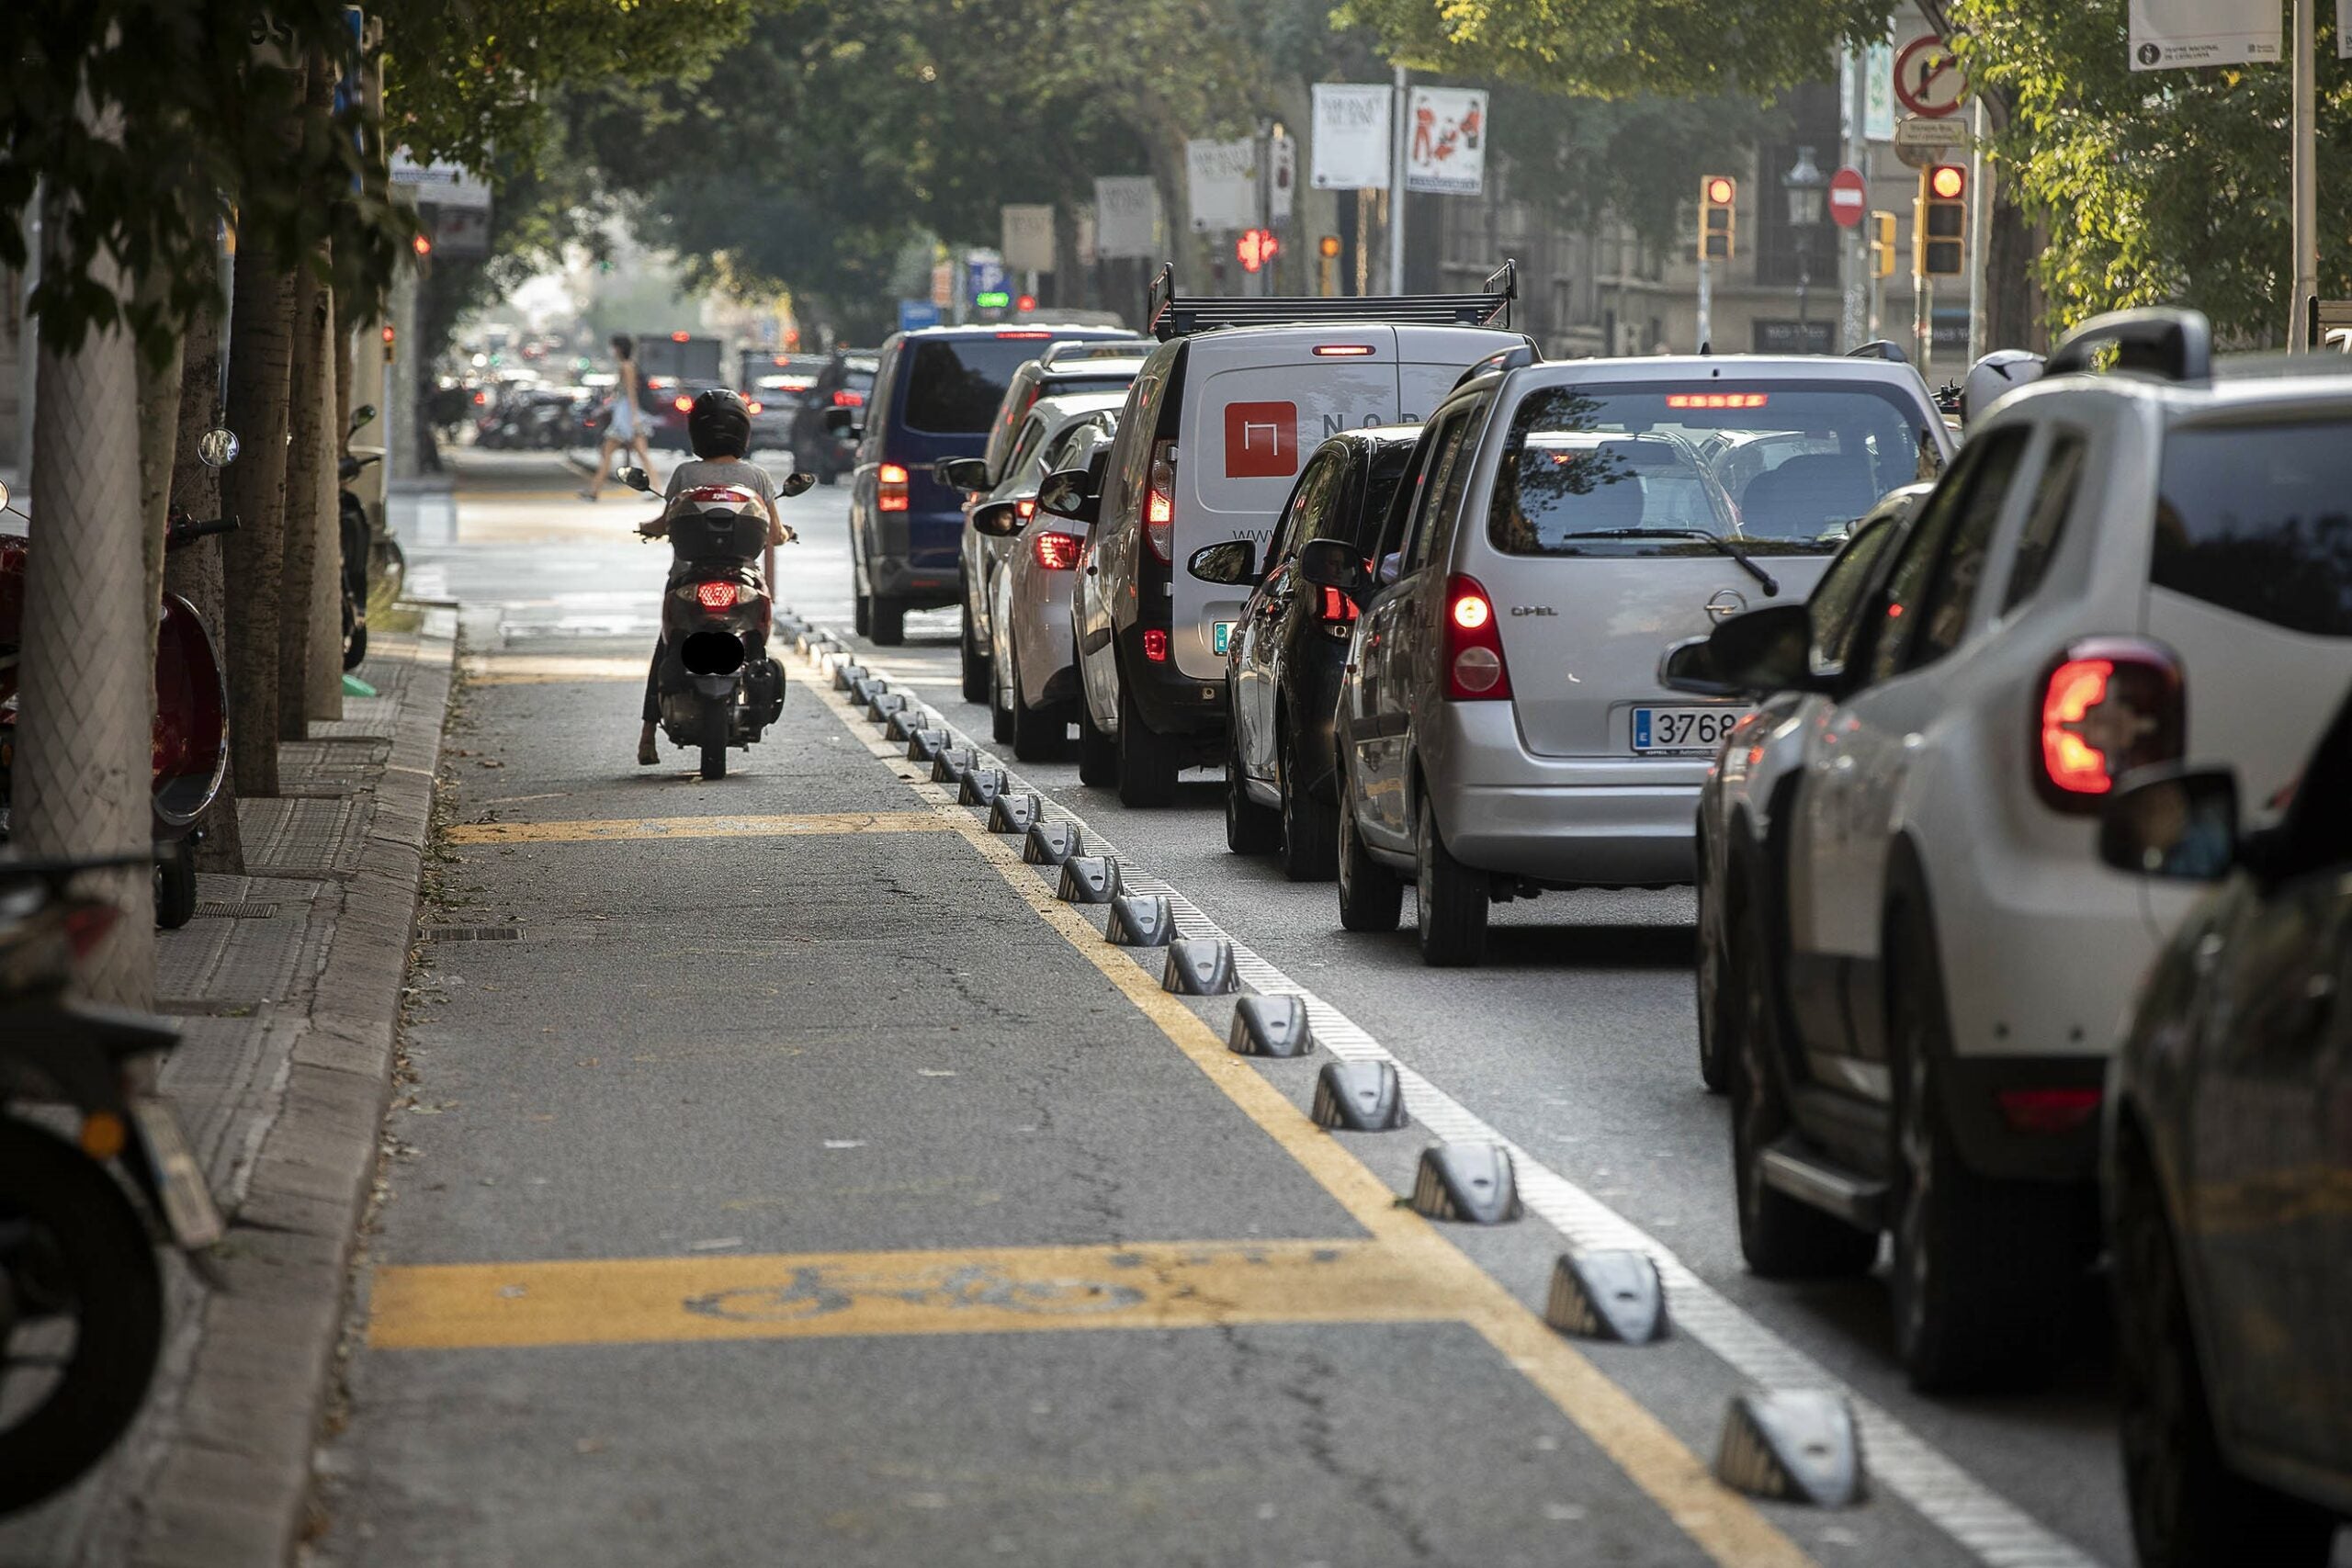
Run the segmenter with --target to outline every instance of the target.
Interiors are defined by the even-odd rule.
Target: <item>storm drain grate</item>
[[[247,902],[199,901],[195,913],[200,918],[241,919],[264,919],[275,918],[280,911],[280,904],[273,901]]]
[[[522,936],[521,929],[514,926],[445,926],[424,928],[421,940],[433,942],[517,940]]]

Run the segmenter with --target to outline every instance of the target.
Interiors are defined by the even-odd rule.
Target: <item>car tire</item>
[[[1694,967],[1699,1074],[1703,1088],[1710,1094],[1724,1094],[1729,1077],[1724,1046],[1729,1032],[1724,1021],[1729,1001],[1719,889],[1707,873],[1709,851],[1703,840],[1699,847],[1696,899],[1697,953]]]
[[[876,645],[893,647],[902,645],[905,637],[904,623],[907,608],[904,600],[877,594],[871,599],[869,637]]]
[[[1420,801],[1416,839],[1418,851],[1417,918],[1419,949],[1425,964],[1433,966],[1474,966],[1486,957],[1490,877],[1460,863],[1444,846],[1430,801],[1424,791]]]
[[[1912,1385],[1922,1393],[1943,1393],[2032,1387],[2047,1382],[2056,1370],[2074,1279],[2086,1258],[2075,1241],[2077,1206],[2062,1187],[1983,1177],[1964,1163],[1943,1111],[1937,1066],[1950,1053],[1948,1010],[1933,944],[1920,919],[1899,917],[1889,935],[1886,985],[1894,1097],[1891,1297],[1897,1350]]]
[[[1860,1229],[1765,1184],[1761,1172],[1761,1155],[1790,1126],[1777,1066],[1781,1055],[1778,1006],[1770,988],[1768,952],[1761,939],[1761,922],[1738,901],[1727,906],[1739,929],[1729,954],[1739,1025],[1726,1038],[1736,1207],[1742,1253],[1748,1269],[1759,1277],[1784,1280],[1859,1276],[1871,1269],[1880,1247],[1877,1232]]]
[[[854,633],[861,637],[868,635],[872,622],[872,601],[869,595],[863,592],[854,592],[853,624]]]
[[[185,927],[194,917],[198,904],[197,871],[192,848],[186,840],[178,840],[160,847],[155,874],[155,924],[159,929],[176,930]]]
[[[2139,1562],[2145,1568],[2185,1568],[2239,1560],[2259,1540],[2261,1561],[2286,1568],[2323,1568],[2330,1560],[2335,1521],[2324,1510],[2247,1479],[2230,1468],[2216,1434],[2172,1227],[2155,1171],[2137,1135],[2128,1124],[2120,1130],[2113,1189],[2112,1278],[2120,1408],[2119,1422],[2129,1512]]]
[[[977,645],[975,621],[970,604],[967,601],[962,607],[959,651],[962,694],[966,702],[976,704],[992,703],[992,691],[990,660]]]
[[[1343,773],[1335,782],[1339,795],[1336,874],[1342,927],[1357,932],[1394,932],[1400,921],[1404,889],[1402,882],[1386,866],[1373,859],[1362,840],[1355,820],[1351,787]]]
[[[1173,803],[1181,758],[1178,741],[1159,735],[1148,728],[1127,685],[1123,679],[1120,695],[1120,728],[1115,739],[1117,750],[1117,787],[1122,804],[1133,808],[1159,807]]]
[[[1231,852],[1243,855],[1262,855],[1274,852],[1281,843],[1282,821],[1279,812],[1258,804],[1249,796],[1238,747],[1238,734],[1229,728],[1225,773],[1224,802],[1227,844]]]
[[[1015,739],[1016,720],[1009,701],[992,677],[989,682],[989,705],[992,739],[999,744],[1009,744]]]
[[[1300,781],[1296,739],[1285,716],[1278,716],[1279,781],[1281,789],[1282,864],[1287,879],[1296,882],[1329,881],[1336,874],[1338,852],[1338,818],[1335,806],[1314,795]]]
[[[1119,773],[1119,753],[1115,739],[1102,733],[1093,721],[1090,707],[1081,693],[1079,702],[1079,773],[1081,784],[1096,787],[1110,787],[1117,784]]]

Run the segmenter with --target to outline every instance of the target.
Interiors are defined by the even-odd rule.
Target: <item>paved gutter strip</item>
[[[967,736],[933,705],[927,714],[959,744],[973,749],[975,765],[1004,768],[1012,789],[1034,791],[1046,801],[1046,817],[1079,823],[1089,853],[1116,855],[1126,892],[1169,897],[1181,935],[1223,938],[1232,943],[1237,975],[1253,990],[1304,997],[1315,1039],[1341,1060],[1394,1063],[1412,1116],[1443,1141],[1493,1143],[1509,1150],[1524,1205],[1580,1248],[1638,1248],[1655,1260],[1678,1328],[1759,1389],[1799,1387],[1833,1391],[1849,1402],[1861,1432],[1864,1461],[1871,1479],[1990,1568],[2098,1568],[2099,1562],[1988,1488],[1905,1425],[1711,1287],[1665,1246],[1505,1136],[1395,1056],[1345,1014],[1235,939],[1170,883],[1134,873],[1134,863],[1076,814],[1019,773],[1019,764]],[[826,653],[807,660],[831,676]],[[902,750],[876,742],[876,753]]]

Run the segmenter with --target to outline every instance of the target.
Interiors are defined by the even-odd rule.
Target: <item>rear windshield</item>
[[[1039,351],[1035,340],[979,338],[930,340],[917,344],[910,364],[904,417],[907,428],[926,433],[965,434],[987,432],[1013,372]]]
[[[1553,388],[1528,394],[1514,414],[1494,493],[1488,528],[1494,547],[1510,554],[1635,556],[1704,553],[1713,548],[1692,534],[1734,537],[1754,554],[1833,553],[1859,519],[1889,490],[1934,474],[1939,459],[1923,427],[1933,413],[1893,389],[1870,384],[1775,382],[1749,386],[1712,378],[1688,389],[1667,385]]]
[[[1410,462],[1416,444],[1404,442],[1376,449],[1367,468],[1364,500],[1355,515],[1356,541],[1368,550],[1373,547],[1396,492],[1397,487]]]
[[[2169,434],[2163,460],[2151,576],[2154,584],[2293,631],[2330,637],[2352,636],[2352,438],[2341,422],[2181,429]]]

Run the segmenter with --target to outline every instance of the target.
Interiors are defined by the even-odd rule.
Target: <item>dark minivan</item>
[[[953,605],[961,600],[963,493],[936,478],[933,467],[945,458],[982,456],[1004,391],[1015,370],[1056,342],[1128,337],[1124,329],[1026,323],[1016,326],[937,327],[894,334],[883,344],[874,389],[861,421],[850,518],[856,630],[881,645],[899,644],[907,611]]]

